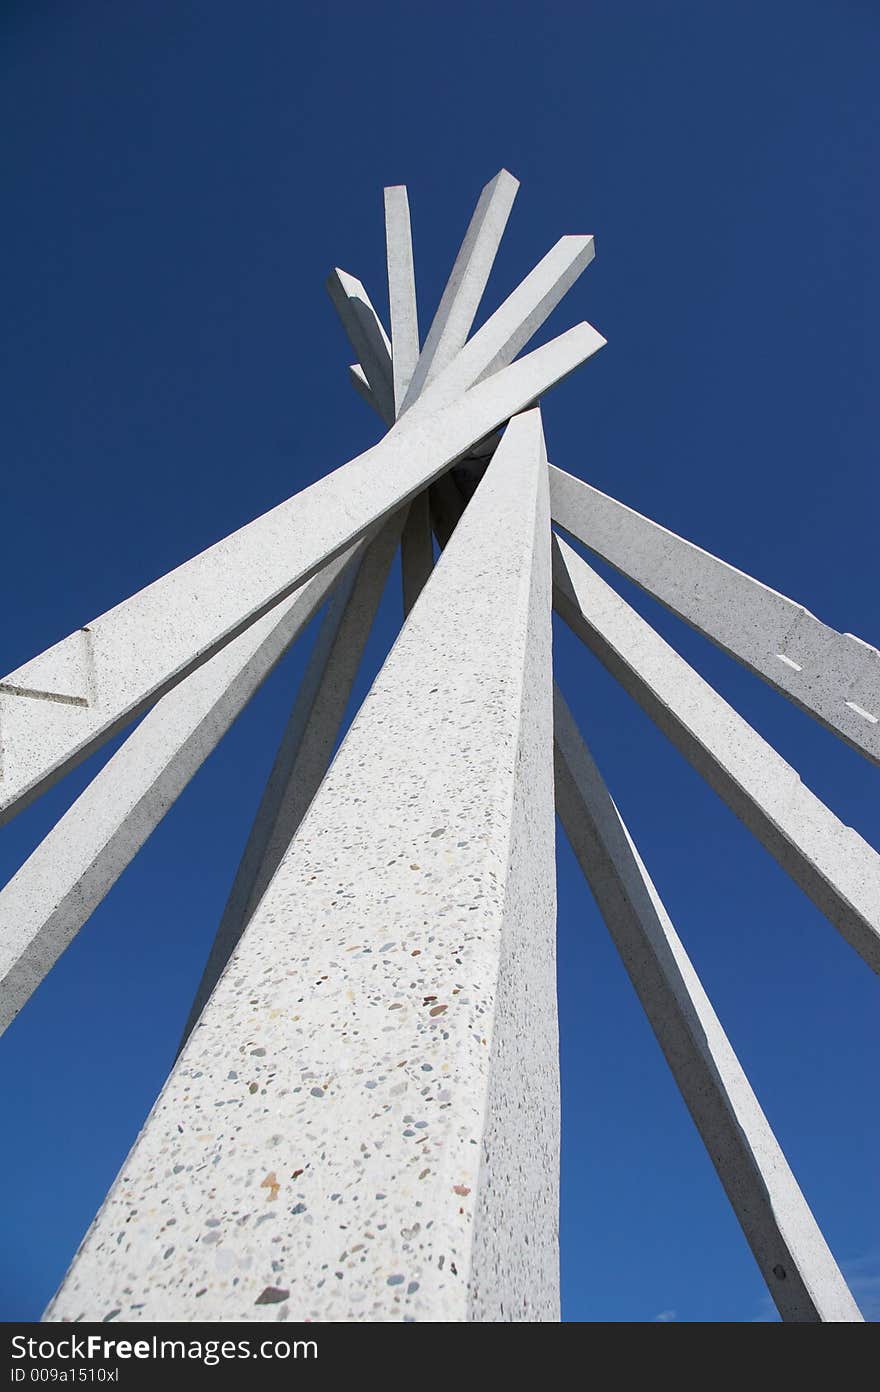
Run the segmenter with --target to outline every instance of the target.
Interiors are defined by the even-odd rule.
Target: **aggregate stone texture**
[[[571,475],[551,466],[551,508],[554,521],[567,531],[859,751],[880,763],[880,650],[852,634],[833,631],[802,606]]]
[[[540,414],[534,410],[514,421],[388,658],[46,1316],[53,1320],[554,1320],[558,1318],[557,1196],[559,1119],[555,987],[555,902],[548,496]]]
[[[403,411],[420,395],[426,385],[444,369],[465,345],[482,298],[519,186],[519,181],[503,168],[483,189],[443,293],[402,406]]]
[[[359,567],[355,556],[367,543],[358,543],[169,691],[146,716],[0,892],[0,1031],[7,1027],[158,824],[246,704],[346,572]]]
[[[723,799],[874,971],[880,973],[880,855],[853,829],[842,823],[801,780],[799,774],[566,543],[553,537],[554,604],[561,616]]]
[[[409,204],[406,186],[400,185],[384,188],[386,248],[392,351],[392,367],[395,417],[399,414],[419,356],[419,333]]]
[[[401,534],[405,509],[387,521],[335,591],[329,603],[296,696],[212,945],[184,1033],[188,1037],[228,960],[292,840],[330,764],[355,679]]]
[[[567,235],[560,239],[442,370],[422,390],[417,400],[406,408],[405,418],[421,417],[456,399],[475,384],[489,378],[512,361],[538,330],[595,256],[595,240],[590,235]],[[593,329],[597,348],[606,341]]]
[[[554,701],[556,801],[560,819],[674,1076],[783,1320],[802,1322],[861,1322],[859,1311],[678,936],[657,891],[558,689]]]
[[[580,324],[469,390],[465,396],[415,421],[402,420],[377,445],[140,591],[0,681],[0,821],[8,819],[132,718],[362,536],[375,523],[402,506],[448,466],[499,425],[523,409],[597,350],[604,342],[589,325]]]

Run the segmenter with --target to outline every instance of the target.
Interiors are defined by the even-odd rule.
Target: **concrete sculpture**
[[[580,636],[875,970],[880,969],[880,857],[803,786],[797,774],[551,527],[608,561],[867,757],[880,761],[880,653],[546,461],[539,398],[605,343],[586,322],[518,357],[594,255],[593,237],[563,237],[475,333],[471,330],[519,184],[504,170],[484,188],[424,343],[420,342],[407,189],[385,189],[390,338],[359,279],[335,269],[327,286],[356,356],[350,381],[389,427],[379,444],[85,626],[0,681],[0,815],[6,820],[144,710],[146,716],[0,894],[0,1022],[9,1024],[296,636],[326,602],[322,624],[226,905],[172,1072],[45,1317],[55,1320],[558,1320],[559,1099],[555,985],[554,814],[556,810],[783,1320],[856,1322],[861,1316],[551,673],[551,608]],[[335,758],[332,751],[396,547],[401,546],[405,625]]]

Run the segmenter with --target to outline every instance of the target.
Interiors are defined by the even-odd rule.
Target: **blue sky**
[[[544,402],[550,458],[794,598],[833,626],[878,643],[878,184],[880,16],[871,2],[606,0],[601,3],[336,3],[8,0],[0,12],[0,103],[4,130],[2,512],[0,670],[8,670],[375,441],[377,425],[345,379],[350,355],[322,284],[333,263],[358,275],[384,307],[382,184],[408,183],[424,331],[482,184],[505,164],[523,183],[483,306],[487,313],[563,232],[594,232],[598,257],[552,317],[543,337],[588,317],[609,345]],[[135,1136],[166,1073],[309,647],[306,636],[254,701],[1,1042],[0,1059],[7,1137],[0,1162],[3,1250],[0,1319],[38,1318]],[[555,635],[556,673],[809,1201],[866,1314],[880,1315],[880,1226],[877,1179],[878,986],[867,968],[594,659],[561,627]],[[563,1087],[562,1297],[567,1320],[749,1321],[774,1318],[763,1284],[569,850],[559,844],[559,944]],[[634,605],[769,739],[845,822],[880,847],[877,770],[653,602],[615,580]],[[107,756],[104,749],[1,832],[0,872],[11,874]],[[401,620],[393,579],[355,697],[361,700]]]

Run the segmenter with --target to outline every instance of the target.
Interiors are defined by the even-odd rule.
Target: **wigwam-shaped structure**
[[[561,537],[564,532],[628,577],[871,760],[880,760],[879,651],[547,462],[538,400],[605,343],[587,322],[519,356],[594,255],[592,237],[564,236],[476,332],[471,330],[518,185],[504,170],[483,190],[427,336],[420,339],[406,189],[385,189],[390,336],[357,278],[337,269],[328,288],[356,356],[350,379],[388,428],[380,443],[72,634],[0,682],[0,808],[8,818],[142,712],[148,713],[0,895],[3,1026],[12,1019],[272,668],[322,606],[321,626],[221,920],[175,1067],[47,1313],[48,1319],[201,1320],[552,1320],[558,1318],[558,1046],[556,1025],[554,811],[558,814],[783,1319],[857,1321],[860,1315],[551,673],[551,611],[554,607],[875,971],[880,965],[880,859],[807,789],[794,771]],[[402,549],[404,626],[335,758],[331,758],[366,639],[397,545]]]

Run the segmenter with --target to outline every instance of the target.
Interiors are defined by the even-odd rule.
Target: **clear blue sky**
[[[157,0],[7,1],[0,12],[3,219],[2,620],[0,671],[8,670],[373,442],[377,426],[345,379],[349,353],[322,284],[332,263],[354,272],[384,305],[381,186],[409,184],[423,322],[426,328],[480,186],[505,164],[523,183],[483,308],[489,311],[563,232],[594,232],[598,258],[552,318],[547,334],[586,316],[608,337],[608,347],[545,400],[545,428],[552,459],[801,602],[830,624],[878,643],[878,180],[880,14],[871,0],[666,0],[351,4]],[[588,653],[561,629],[555,647],[558,677],[809,1200],[866,1313],[880,1312],[877,1080],[880,990],[868,969]],[[3,1246],[0,1318],[37,1318],[129,1147],[166,1073],[302,666],[305,644],[276,672],[0,1044],[6,1139],[0,1161]],[[564,1115],[562,1242],[564,1309],[568,1320],[754,1321],[774,1317],[760,1277],[568,849],[559,851],[559,945]],[[621,585],[639,608],[771,741],[843,819],[880,847],[877,770],[657,606]],[[11,874],[106,756],[104,750],[1,832],[0,869]],[[394,588],[369,650],[375,672],[401,617]]]

